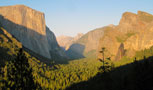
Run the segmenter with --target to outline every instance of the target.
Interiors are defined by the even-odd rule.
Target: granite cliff
[[[47,58],[54,59],[53,57],[54,55],[50,52],[53,51],[53,52],[59,50],[59,52],[55,52],[60,56],[64,56],[65,57],[67,56],[63,54],[65,53],[60,49],[56,40],[56,38],[54,34],[46,26],[45,22],[45,18],[44,13],[40,12],[23,5],[16,5],[12,6],[8,6],[0,7],[0,22],[3,27],[4,28],[10,33],[18,40],[23,44],[23,46],[36,53]]]
[[[134,56],[136,51],[147,49],[153,46],[153,15],[150,14],[145,12],[140,11],[139,10],[137,14],[134,13],[126,12],[123,14],[121,19],[119,25],[115,27],[115,28],[105,32],[104,36],[101,37],[98,51],[99,50],[103,47],[105,47],[107,50],[106,55],[110,56],[113,60],[116,57],[120,57],[115,59],[120,59],[125,55],[129,57],[130,57]],[[123,49],[125,49],[124,55],[122,53],[122,55],[118,52],[123,52]],[[124,48],[121,48],[121,46],[124,46]],[[100,53],[99,56],[100,57],[101,57]]]

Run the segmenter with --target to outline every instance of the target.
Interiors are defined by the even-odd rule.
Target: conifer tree
[[[18,53],[16,58],[14,58],[16,59],[11,62],[13,63],[10,63],[10,66],[12,67],[8,67],[8,75],[7,73],[8,81],[8,86],[9,86],[11,90],[35,90],[36,88],[36,83],[35,85],[32,73],[32,68],[30,68],[30,66],[28,62],[28,59],[25,55],[22,49],[23,48],[21,48]]]
[[[102,65],[99,69],[103,70],[104,73],[110,71],[111,69],[111,64],[110,66],[108,61],[110,61],[112,59],[109,57],[105,59],[105,50],[104,46],[100,52],[102,55],[102,59],[99,59],[100,62],[102,62]]]

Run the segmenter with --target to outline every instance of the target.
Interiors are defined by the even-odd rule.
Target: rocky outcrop
[[[32,9],[26,6],[22,5],[14,5],[16,6],[12,6],[0,7],[0,19],[2,26],[18,40],[23,44],[23,46],[29,49],[38,54],[48,58],[52,58],[53,60],[52,56],[54,56],[49,52],[52,51],[58,51],[56,50],[60,48],[59,47],[56,41],[56,39],[54,35],[48,28],[46,30],[46,27],[44,13],[42,13],[38,11]],[[62,56],[61,52],[60,55]]]
[[[138,11],[138,13],[136,14],[128,12],[127,12],[123,14],[121,19],[119,25],[117,26],[113,29],[109,31],[105,32],[105,34],[100,40],[99,49],[97,50],[100,50],[100,48],[105,47],[110,56],[115,60],[115,57],[117,57],[119,51],[118,48],[120,47],[121,43],[124,43],[124,48],[126,51],[126,55],[131,57],[134,56],[135,52],[136,51],[143,50],[151,47],[152,45],[153,47],[153,15],[146,13],[147,12]],[[100,55],[99,56],[100,58]]]

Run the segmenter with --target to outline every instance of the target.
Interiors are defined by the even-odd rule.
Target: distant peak
[[[115,25],[114,24],[110,24],[107,26],[111,27],[115,27]]]
[[[77,33],[77,36],[81,36],[85,34],[82,33]]]

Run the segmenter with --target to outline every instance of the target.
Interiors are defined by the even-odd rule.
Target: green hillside
[[[63,89],[75,83],[82,82],[80,81],[85,81],[94,76],[98,73],[98,67],[101,66],[101,63],[97,60],[94,58],[87,58],[78,60],[70,61],[69,64],[58,64],[54,65],[54,63],[50,64],[46,64],[49,63],[49,62],[45,60],[39,60],[32,56],[31,55],[35,54],[28,50],[27,50],[24,48],[25,49],[26,57],[28,58],[30,65],[31,66],[33,70],[33,74],[35,82],[38,82],[43,89],[50,89],[52,90]],[[0,80],[0,87],[4,89],[6,89],[5,82],[4,84],[5,80],[7,83],[7,69],[9,65],[8,64],[11,60],[15,59],[19,49],[20,48],[22,47],[22,44],[16,40],[13,36],[9,34],[6,30],[1,27],[0,30],[0,51],[1,49],[0,56],[0,63],[1,67]],[[31,53],[29,55],[26,51],[30,52]],[[43,59],[42,57],[41,59]]]
[[[153,82],[153,47],[149,48],[151,49],[141,50],[143,51],[138,51],[136,52],[136,56],[132,58],[129,58],[125,57],[120,60],[122,61],[115,62],[115,69],[109,72],[105,73],[99,73],[95,76],[87,81],[78,83],[71,86],[72,87],[67,88],[67,90],[152,90],[153,88],[152,84]]]
[[[1,27],[0,28],[0,57],[1,61],[0,59],[1,65],[4,65],[5,61],[8,61],[14,58],[14,57],[17,53],[18,49],[22,47],[21,43],[20,43],[14,38],[13,38],[11,34],[10,34],[5,30]]]

